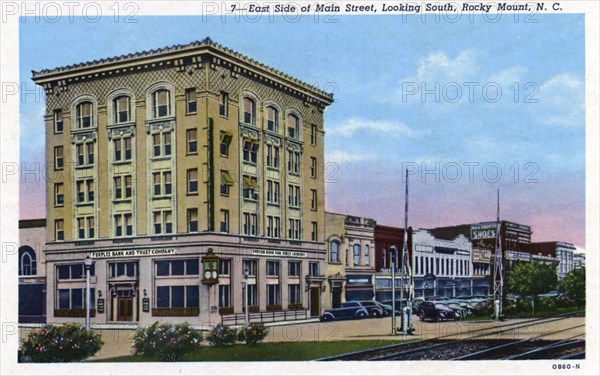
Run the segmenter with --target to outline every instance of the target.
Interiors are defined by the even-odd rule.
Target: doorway
[[[332,308],[339,308],[341,305],[341,300],[342,290],[341,286],[336,286],[332,287]]]
[[[117,297],[117,321],[133,321],[133,297]]]
[[[320,287],[311,287],[310,290],[310,313],[311,317],[320,316]]]

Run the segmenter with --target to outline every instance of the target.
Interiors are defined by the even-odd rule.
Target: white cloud
[[[477,62],[477,55],[474,51],[468,50],[464,50],[454,58],[442,53],[429,54],[427,57],[420,59],[416,75],[411,78],[416,81],[436,82],[437,81],[451,81],[460,82],[468,80],[468,77],[473,75],[479,70],[479,66]]]
[[[527,68],[519,66],[516,66],[503,70],[495,74],[491,75],[489,81],[499,84],[503,90],[509,88],[516,82],[520,82],[524,74],[528,72]]]
[[[326,153],[326,159],[328,163],[335,163],[339,164],[348,163],[369,161],[375,159],[374,155],[368,154],[355,153],[351,153],[344,151],[334,151]]]
[[[356,118],[352,118],[329,130],[329,134],[345,137],[349,137],[358,132],[365,131],[363,132],[385,134],[391,136],[406,136],[411,134],[411,130],[407,126],[402,123],[383,120],[371,120]]]
[[[585,108],[585,87],[583,79],[571,73],[563,73],[554,76],[542,83],[539,87],[539,108],[542,115],[542,120],[551,124],[572,127],[585,126],[584,114]]]

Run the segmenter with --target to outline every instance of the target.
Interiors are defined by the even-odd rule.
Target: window
[[[56,220],[55,221],[55,240],[60,241],[64,240],[64,220],[62,219],[58,219]]]
[[[311,145],[316,145],[317,143],[317,126],[313,124],[311,126]]]
[[[302,303],[300,289],[300,285],[298,284],[291,284],[287,286],[289,287],[288,288],[289,304],[300,304]]]
[[[311,189],[311,210],[316,211],[317,209],[317,191],[313,189]]]
[[[220,189],[221,195],[226,196],[230,195],[229,194],[230,186],[234,185],[234,181],[228,171],[221,170],[221,178]]]
[[[157,286],[156,299],[156,308],[199,308],[199,285],[182,285],[180,286]]]
[[[287,118],[287,127],[288,131],[287,133],[288,137],[295,139],[299,139],[300,135],[299,136],[300,131],[299,126],[299,118],[294,114],[289,114]]]
[[[94,142],[85,142],[76,144],[76,157],[77,155],[76,164],[78,166],[89,166],[93,164],[95,159],[94,156]]]
[[[187,210],[187,222],[188,232],[197,232],[198,230],[198,211],[196,208],[192,208]]]
[[[247,124],[254,125],[256,125],[256,104],[254,100],[248,97],[244,97],[243,100],[243,122]]]
[[[36,256],[34,251],[31,247],[27,246],[23,246],[19,248],[19,270],[18,274],[21,276],[25,276],[36,275],[37,273]]]
[[[195,88],[188,88],[190,89],[186,89],[185,93],[186,99],[186,113],[190,114],[198,112],[197,111],[197,105],[196,92]]]
[[[309,265],[309,275],[312,276],[319,276],[320,274],[319,267],[319,263],[317,262],[310,262]]]
[[[279,116],[278,111],[275,107],[270,106],[268,107],[267,108],[267,129],[270,131],[274,132],[278,132],[279,128],[278,118]]]
[[[244,275],[247,269],[249,277],[250,276],[257,276],[258,267],[257,262],[256,260],[243,260],[243,265],[242,263],[243,271]]]
[[[172,148],[171,139],[171,134],[170,130],[165,132],[152,134],[153,152],[153,157],[165,157],[170,156],[172,151],[171,146]]]
[[[64,129],[64,124],[62,110],[60,109],[56,109],[58,110],[54,110],[53,116],[54,124],[54,132],[57,133],[63,133]]]
[[[243,158],[244,162],[255,164],[257,163],[257,159],[259,144],[248,139],[244,141],[243,148]]]
[[[125,123],[131,121],[131,100],[129,96],[124,95],[116,97],[113,101],[113,106],[114,116],[113,120],[115,124],[121,123]]]
[[[278,204],[280,201],[280,183],[276,181],[268,180],[267,181],[267,202],[275,204]]]
[[[300,152],[294,151],[292,150],[288,150],[288,171],[295,174],[299,174],[300,170]]]
[[[294,207],[299,207],[300,205],[300,187],[295,185],[289,184],[288,187],[288,202],[289,206]]]
[[[266,265],[267,271],[267,276],[274,276],[279,277],[280,275],[280,263],[277,261],[267,261]]]
[[[130,277],[136,277],[139,275],[138,271],[139,271],[137,262],[127,261],[129,262],[114,262],[108,264],[109,268],[109,278]]]
[[[168,116],[170,116],[171,112],[171,103],[170,92],[165,89],[159,89],[152,94],[152,98],[153,104],[152,106],[153,110],[153,117],[158,118]]]
[[[187,170],[187,186],[188,194],[197,194],[198,192],[198,170],[196,169],[191,169]]]
[[[310,158],[311,162],[310,173],[311,178],[317,178],[317,160],[314,156]]]
[[[169,234],[173,233],[172,212],[171,210],[166,210],[164,211],[153,211],[154,234]]]
[[[197,129],[193,128],[195,129],[190,129],[186,131],[187,153],[189,154],[193,154],[197,153],[198,149],[197,136]]]
[[[54,205],[57,206],[63,206],[64,204],[64,184],[62,183],[55,183],[54,186]]]
[[[114,161],[118,162],[123,161],[128,161],[132,159],[132,137],[123,137],[121,138],[117,138],[113,140],[114,156]]]
[[[221,259],[219,261],[219,276],[228,276],[230,275],[231,265],[231,260]]]
[[[228,99],[229,101],[228,93],[224,92],[221,92],[221,103],[219,109],[219,114],[222,116],[227,117],[228,115]]]
[[[85,288],[74,288],[70,289],[58,289],[58,309],[73,310],[81,310],[86,308],[85,299]],[[95,309],[95,299],[91,299],[90,306],[91,309]],[[90,288],[90,296],[93,297],[95,296],[95,288]]]
[[[231,307],[231,286],[228,284],[224,285],[224,284],[219,283],[219,306],[220,308]]]
[[[271,284],[267,285],[267,306],[272,305],[280,305],[281,303],[281,289],[279,284]]]
[[[88,128],[92,127],[93,123],[93,106],[92,102],[88,101],[84,101],[77,104],[76,109],[76,124],[78,129]]]
[[[364,255],[365,259],[365,265],[370,265],[370,247],[369,245],[365,245]]]
[[[296,219],[289,219],[288,236],[289,239],[301,240],[301,221]]]
[[[268,144],[266,146],[266,159],[267,167],[276,168],[280,167],[279,166],[279,147],[274,145]]]
[[[360,265],[361,253],[361,248],[359,244],[355,244],[353,247],[354,263],[355,267],[356,266]]]
[[[81,180],[77,181],[76,185],[77,189],[77,203],[86,203],[93,202],[94,198],[94,184],[92,178],[87,180]]]
[[[168,276],[199,275],[199,260],[196,258],[192,258],[190,259],[183,259],[160,261],[155,261],[156,267],[156,276]]]
[[[119,199],[128,198],[132,198],[132,178],[131,174],[126,176],[116,176],[113,178],[114,188],[114,199],[118,200]]]
[[[246,235],[251,235],[256,236],[257,234],[257,215],[254,213],[243,213],[243,234]]]
[[[277,238],[280,237],[280,231],[281,221],[279,217],[273,216],[267,216],[267,237],[273,237]]]
[[[313,241],[317,241],[318,236],[317,227],[317,222],[311,222],[311,240]]]
[[[220,213],[220,231],[228,233],[229,231],[229,211],[227,210],[221,210]]]
[[[232,136],[230,133],[226,132],[221,132],[220,135],[220,154],[223,156],[228,156],[229,154],[229,147],[232,140]]]
[[[170,171],[165,171],[161,172],[157,172],[153,173],[153,178],[154,194],[155,196],[168,195],[172,195],[172,175]]]
[[[288,264],[288,274],[289,276],[298,277],[300,276],[300,269],[301,263],[297,261],[289,261]]]
[[[245,175],[243,177],[243,198],[247,199],[256,200],[258,199],[258,195],[257,191],[258,189],[258,185],[257,178],[252,176],[252,177]]]
[[[57,265],[57,270],[58,280],[80,280],[86,278],[85,269],[83,263],[74,263],[72,264],[65,264]],[[90,275],[93,276],[95,275],[95,264],[92,264],[90,271]]]
[[[56,146],[58,147],[54,147],[54,168],[55,170],[59,170],[64,168],[63,146]]]
[[[95,221],[94,217],[90,216],[86,217],[78,217],[76,221],[77,222],[78,236],[79,239],[91,239],[95,237],[95,229],[94,225]]]
[[[114,216],[114,226],[115,224],[114,235],[117,237],[124,236],[122,235],[131,236],[133,235],[132,213],[126,213],[124,214],[118,214]]]
[[[330,262],[337,263],[341,262],[340,261],[340,243],[337,241],[333,241],[331,242],[330,243]]]

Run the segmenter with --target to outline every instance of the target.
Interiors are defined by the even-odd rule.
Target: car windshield
[[[435,308],[440,309],[445,309],[449,308],[448,305],[444,304],[436,303],[435,306]]]
[[[363,304],[361,305],[368,306],[373,306],[377,305],[373,302],[369,301],[360,302]]]

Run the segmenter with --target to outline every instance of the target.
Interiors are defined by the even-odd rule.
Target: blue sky
[[[535,15],[535,24],[506,15],[493,24],[476,15],[453,23],[417,16],[336,16],[337,23],[327,23],[307,16],[292,24],[281,18],[262,17],[258,22],[237,21],[233,18],[169,17],[136,17],[138,23],[115,23],[111,17],[92,24],[76,18],[52,24],[25,19],[20,26],[20,73],[26,89],[32,89],[31,71],[49,68],[208,38],[335,94],[335,101],[326,112],[327,209],[369,217],[385,224],[401,225],[403,221],[403,166],[411,166],[410,225],[425,227],[494,220],[496,188],[501,190],[502,218],[533,226],[534,240],[562,240],[585,245],[585,94],[584,15]],[[43,102],[28,96],[21,109],[21,162],[28,163],[43,162]],[[22,183],[21,216],[25,218],[44,216],[43,185],[30,181]],[[422,175],[423,168],[440,172],[438,182],[434,174]],[[422,97],[423,88],[440,94],[438,103],[433,93]],[[469,179],[469,164],[474,175]],[[496,176],[498,166],[503,174]]]

